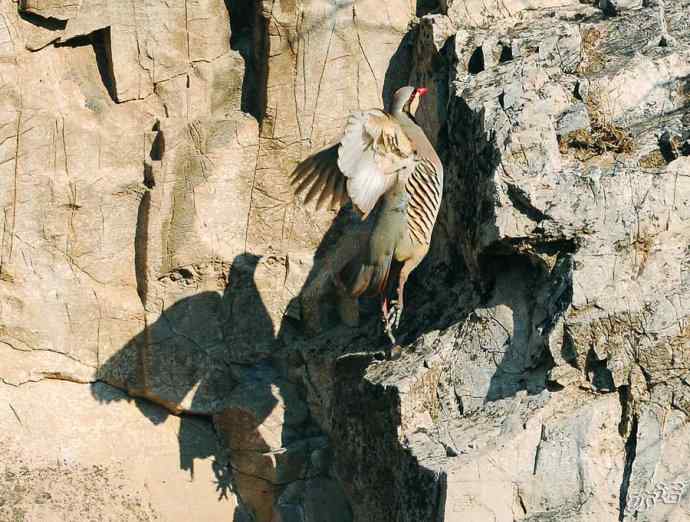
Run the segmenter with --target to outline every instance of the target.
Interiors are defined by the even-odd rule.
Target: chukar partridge
[[[330,200],[332,208],[351,200],[354,206],[371,225],[367,240],[360,245],[358,254],[348,262],[336,277],[336,283],[353,297],[364,295],[382,295],[382,312],[386,331],[393,341],[392,329],[398,327],[403,308],[404,287],[408,277],[428,252],[433,228],[440,208],[443,185],[443,166],[435,150],[413,117],[427,88],[406,86],[395,92],[391,113],[376,109],[350,114],[341,142],[321,150],[301,162],[292,173],[291,181],[297,195],[306,191],[305,204],[315,199],[318,209]],[[398,271],[397,300],[388,301],[388,277]]]

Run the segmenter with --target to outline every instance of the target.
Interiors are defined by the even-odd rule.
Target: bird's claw
[[[396,331],[398,329],[402,314],[402,308],[399,304],[397,300],[392,300],[389,315],[393,323],[393,327]]]
[[[386,310],[382,319],[384,324],[385,331],[394,346],[396,342],[393,331],[398,329],[402,311],[397,302],[398,301],[392,300],[389,307]]]

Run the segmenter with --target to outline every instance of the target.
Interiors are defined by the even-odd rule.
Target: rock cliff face
[[[0,318],[1,520],[223,520],[271,522],[539,521],[688,520],[690,516],[690,35],[690,2],[542,0],[473,1],[209,0],[0,0]],[[429,255],[408,283],[400,360],[389,361],[374,303],[361,302],[360,328],[340,325],[328,278],[350,210],[314,212],[293,199],[287,179],[296,162],[337,138],[350,111],[386,104],[397,87],[409,83],[431,88],[417,118],[444,157],[446,194]]]

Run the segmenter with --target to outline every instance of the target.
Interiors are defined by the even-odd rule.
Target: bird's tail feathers
[[[386,289],[391,266],[392,256],[383,256],[379,258],[374,262],[366,261],[359,256],[346,264],[340,273],[338,278],[349,294],[355,297],[364,296],[371,296],[383,293]]]

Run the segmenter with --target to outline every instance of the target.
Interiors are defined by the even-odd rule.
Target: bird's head
[[[421,97],[428,93],[428,88],[422,87],[405,86],[397,90],[393,97],[392,111],[394,114],[402,112],[405,112],[412,116],[414,116],[420,103]]]

